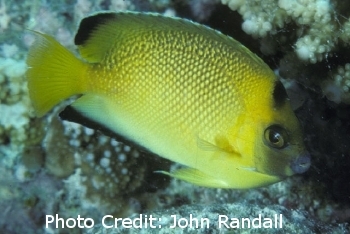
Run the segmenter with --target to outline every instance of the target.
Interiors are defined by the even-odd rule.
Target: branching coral
[[[244,21],[242,27],[245,32],[256,37],[264,37],[269,34],[275,34],[286,24],[292,23],[296,24],[298,40],[295,43],[295,51],[300,59],[314,63],[323,59],[335,46],[338,38],[331,33],[338,28],[337,22],[333,20],[334,16],[333,4],[328,0],[276,0],[260,1],[254,0],[250,1],[232,0],[222,0],[222,3],[226,4],[233,10],[237,10],[242,16]]]
[[[278,5],[281,9],[284,9],[289,17],[297,24],[300,37],[295,44],[295,50],[300,59],[304,60],[308,60],[312,63],[322,60],[334,47],[337,42],[337,38],[334,38],[333,31],[337,29],[337,25],[335,20],[333,20],[334,14],[332,3],[328,0],[307,0],[297,1],[279,0]],[[309,27],[306,29],[302,26]]]
[[[275,33],[277,29],[283,27],[287,13],[280,8],[279,8],[275,0],[262,1],[256,0],[249,1],[239,0],[222,0],[222,4],[226,4],[233,10],[237,10],[242,16],[244,21],[242,25],[243,30],[248,34],[252,35],[255,37],[265,37],[269,33]]]
[[[24,80],[24,75],[26,67],[23,60],[19,61],[9,58],[0,58],[0,84],[1,88],[0,97],[0,142],[5,145],[7,141],[24,142],[27,137],[25,132],[28,127],[29,119],[32,115],[30,112],[29,98],[27,94],[27,89]]]

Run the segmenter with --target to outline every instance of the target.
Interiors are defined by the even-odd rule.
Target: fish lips
[[[308,152],[305,152],[301,154],[301,155],[291,162],[290,167],[295,174],[300,174],[306,172],[309,168],[311,164],[311,160],[310,155]]]

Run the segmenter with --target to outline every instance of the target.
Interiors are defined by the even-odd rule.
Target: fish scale
[[[123,90],[129,92],[123,96],[119,93],[115,93],[115,98],[119,99],[124,98],[124,104],[127,100],[131,103],[138,103],[138,105],[133,105],[134,111],[138,114],[146,112],[151,116],[155,116],[157,124],[161,117],[157,113],[147,111],[142,108],[148,104],[152,105],[153,101],[149,101],[141,102],[140,100],[162,100],[155,105],[162,109],[167,109],[168,116],[164,119],[171,119],[167,124],[173,122],[175,126],[179,124],[186,125],[182,128],[197,126],[194,130],[201,134],[200,130],[207,133],[202,135],[212,135],[217,130],[212,124],[214,121],[214,117],[218,117],[215,121],[217,126],[222,126],[219,121],[223,120],[214,111],[221,107],[221,112],[224,112],[226,100],[234,100],[235,98],[230,95],[213,98],[208,96],[208,93],[222,93],[217,90],[223,90],[228,80],[222,80],[216,78],[217,72],[215,65],[213,68],[206,65],[198,65],[205,69],[198,69],[196,74],[190,75],[191,64],[195,63],[200,64],[201,60],[197,56],[186,58],[179,53],[179,60],[175,57],[171,58],[166,54],[161,53],[157,56],[142,58],[149,64],[137,67],[133,69],[123,64],[113,64],[116,70],[120,71],[121,75],[112,79],[108,78],[113,76],[115,70],[111,70],[112,74],[107,75],[109,82],[113,81],[111,85],[106,86],[104,82],[101,82],[101,87],[95,87],[99,90],[110,87],[118,86]],[[137,55],[144,55],[143,47],[138,46],[134,48],[132,52],[123,49],[120,53],[114,52],[108,53],[113,58],[105,57],[106,64],[116,61],[122,61],[126,55],[132,54],[132,60],[138,60]],[[174,66],[182,69],[168,77],[164,77],[164,70],[169,71]],[[220,83],[208,82],[209,86],[204,87],[205,81],[214,80],[210,77],[215,77]],[[179,98],[182,93],[191,93],[192,98]],[[137,93],[147,93],[147,90],[152,90],[147,99],[142,95],[138,96]],[[182,35],[177,43],[177,37],[173,37],[173,43],[178,45],[183,39]],[[166,41],[167,37],[159,37],[155,42]],[[157,48],[159,43],[155,43],[155,45],[150,45],[149,47]],[[127,44],[132,44],[137,43],[129,40]],[[105,90],[104,93],[111,93],[111,90]],[[184,123],[187,119],[192,119],[192,121]],[[193,44],[197,43],[196,37],[192,43]],[[105,67],[102,60],[101,69]],[[161,65],[156,61],[164,61]],[[237,113],[240,107],[236,105]],[[164,79],[168,82],[159,82]],[[184,107],[193,107],[188,110]],[[192,122],[198,118],[198,122]],[[159,98],[166,96],[166,99]],[[127,106],[132,106],[128,102]],[[216,105],[211,104],[215,101]],[[135,88],[127,87],[129,85]],[[203,114],[204,109],[207,111]],[[129,48],[126,44],[125,48]],[[131,75],[128,71],[132,71]],[[173,120],[171,115],[175,117]],[[119,51],[115,48],[114,51]],[[228,93],[233,95],[233,92]],[[124,45],[117,45],[121,47]],[[125,86],[122,84],[126,82]]]

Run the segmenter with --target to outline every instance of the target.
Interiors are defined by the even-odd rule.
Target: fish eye
[[[274,148],[281,149],[287,146],[288,139],[288,135],[285,129],[282,127],[278,125],[272,125],[265,129],[264,135],[265,143]]]

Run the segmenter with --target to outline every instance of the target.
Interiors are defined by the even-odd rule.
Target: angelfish
[[[310,156],[305,148],[300,124],[292,110],[286,91],[271,69],[258,57],[236,40],[208,27],[183,19],[147,13],[118,12],[120,13],[104,12],[87,17],[81,21],[75,40],[81,58],[79,59],[50,36],[36,31],[37,40],[30,49],[27,61],[28,68],[27,75],[30,98],[38,116],[42,116],[63,100],[78,94],[82,95],[71,104],[71,108],[85,118],[94,122],[153,153],[183,165],[181,169],[171,172],[162,172],[173,177],[201,186],[220,188],[251,188],[272,184],[296,173],[304,173],[310,167]]]

